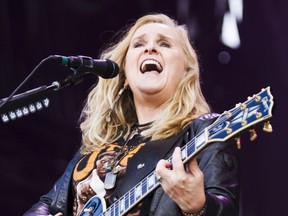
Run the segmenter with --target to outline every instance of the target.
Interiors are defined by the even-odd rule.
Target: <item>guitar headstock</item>
[[[219,116],[215,122],[207,128],[209,142],[213,142],[218,141],[222,142],[226,140],[231,137],[236,136],[240,132],[244,130],[249,129],[250,133],[251,133],[250,140],[254,140],[257,136],[253,126],[261,122],[265,122],[263,129],[266,132],[272,132],[272,127],[269,122],[268,119],[272,117],[272,109],[274,104],[272,95],[270,91],[270,87],[267,87],[257,94],[251,97],[248,97],[248,100],[243,103],[237,104],[235,108],[225,112]],[[239,149],[240,147],[240,141],[238,138],[237,143]]]

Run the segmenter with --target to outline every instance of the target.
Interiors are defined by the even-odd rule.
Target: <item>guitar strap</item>
[[[174,148],[182,142],[178,142],[182,138],[183,140],[183,135],[186,131],[185,129],[177,134],[166,139],[154,141],[148,141],[133,157],[129,159],[128,164],[126,168],[126,172],[122,181],[115,190],[113,194],[109,199],[110,203],[113,203],[114,198],[119,198],[133,187],[154,170],[159,160],[164,158],[168,158],[168,155],[173,153]]]

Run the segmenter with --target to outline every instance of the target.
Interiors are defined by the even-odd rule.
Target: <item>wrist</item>
[[[189,213],[182,210],[182,214],[185,216],[204,216],[206,211],[206,202],[203,207],[200,211],[192,213]]]

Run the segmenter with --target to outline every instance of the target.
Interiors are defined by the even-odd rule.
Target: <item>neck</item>
[[[138,121],[139,124],[144,124],[146,123],[155,121],[156,119],[160,114],[162,109],[161,105],[158,106],[150,104],[145,106],[146,105],[140,104],[142,105],[136,105],[136,109]]]
[[[154,95],[140,94],[142,95],[138,97],[134,96],[134,102],[138,120],[139,125],[140,124],[144,124],[146,123],[155,121],[159,116],[163,110],[163,106],[162,106],[167,100],[167,98],[161,96],[160,92],[159,94]]]
[[[136,124],[135,127],[136,131],[137,129],[138,134],[143,135],[145,135],[145,131],[150,128],[151,128],[151,127],[153,123],[154,122],[147,122],[149,123],[141,124]]]

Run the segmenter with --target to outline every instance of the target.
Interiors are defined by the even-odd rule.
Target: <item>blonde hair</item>
[[[163,139],[178,133],[194,119],[201,115],[210,111],[209,107],[203,96],[200,86],[200,82],[199,67],[196,53],[190,42],[186,26],[182,25],[178,25],[176,21],[163,14],[153,14],[144,16],[137,20],[131,28],[125,31],[118,43],[109,47],[102,53],[101,58],[110,59],[118,64],[120,69],[119,75],[115,78],[111,79],[100,79],[98,85],[94,87],[88,96],[83,112],[85,119],[80,125],[82,132],[82,153],[88,153],[94,151],[109,143],[115,142],[121,136],[127,136],[130,132],[132,126],[137,122],[137,118],[134,106],[132,91],[128,90],[124,91],[119,100],[116,104],[111,115],[111,122],[106,122],[107,113],[113,106],[114,100],[116,96],[125,83],[125,77],[124,68],[126,54],[130,44],[131,39],[137,29],[142,26],[149,23],[161,23],[174,28],[183,42],[183,50],[186,57],[186,67],[187,71],[184,78],[179,85],[173,97],[163,104],[163,111],[159,117],[154,121],[151,128],[147,131],[147,135],[153,140]]]

